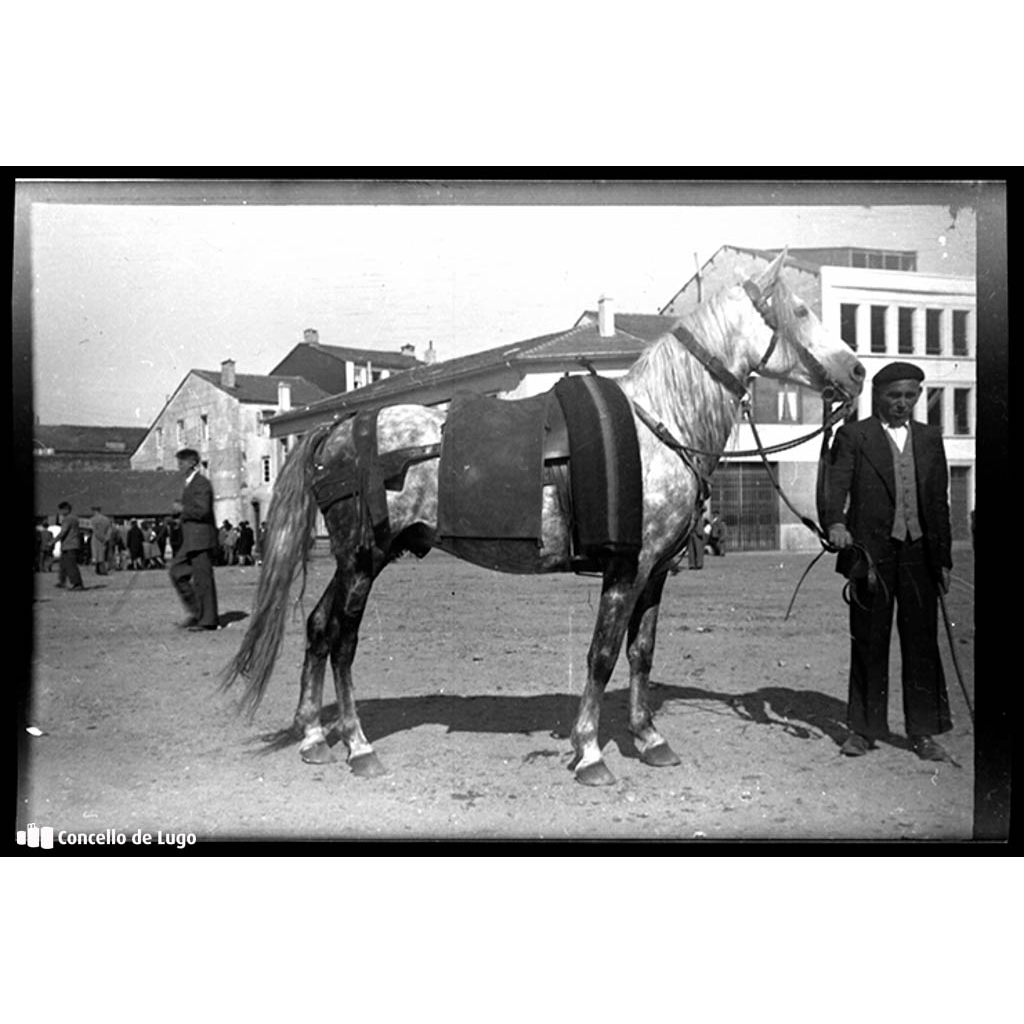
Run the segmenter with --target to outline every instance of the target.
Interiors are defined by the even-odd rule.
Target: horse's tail
[[[252,717],[262,699],[283,638],[289,605],[288,596],[292,584],[301,569],[304,590],[317,509],[312,491],[313,453],[316,447],[333,428],[334,424],[326,424],[311,431],[290,454],[276,482],[269,511],[262,555],[262,564],[250,622],[240,648],[222,674],[222,688],[227,689],[241,676],[246,684],[240,703]]]

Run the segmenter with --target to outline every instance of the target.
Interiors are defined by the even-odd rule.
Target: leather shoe
[[[952,760],[950,754],[939,744],[930,737],[926,736],[911,737],[911,748],[921,760],[940,762]]]
[[[844,755],[854,757],[863,755],[875,748],[874,742],[861,734],[855,733],[851,733],[842,745],[839,751]]]
[[[194,632],[209,631],[214,631],[220,628],[216,625],[207,625],[195,624],[187,627],[188,631]]]

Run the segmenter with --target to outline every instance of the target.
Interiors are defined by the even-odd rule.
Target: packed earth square
[[[654,770],[638,761],[629,738],[622,663],[609,684],[600,744],[619,784],[596,791],[573,782],[568,734],[578,700],[600,580],[573,576],[523,577],[489,572],[435,551],[423,559],[403,558],[382,576],[371,597],[356,665],[362,724],[389,772],[379,779],[358,779],[344,763],[303,764],[296,740],[278,742],[293,718],[305,636],[301,613],[290,616],[284,647],[265,700],[251,723],[218,687],[218,674],[235,652],[254,596],[258,566],[218,568],[217,585],[226,628],[212,633],[182,634],[178,602],[163,572],[120,572],[101,579],[87,575],[84,593],[54,591],[51,575],[37,574],[33,699],[26,782],[21,798],[25,820],[68,831],[194,833],[200,852],[205,841],[310,839],[965,840],[972,833],[974,733],[943,643],[955,729],[942,738],[958,764],[918,761],[895,725],[892,739],[864,758],[843,758],[848,667],[847,611],[831,558],[821,559],[801,584],[788,620],[785,613],[812,555],[753,552],[708,558],[700,573],[682,569],[666,586],[652,681],[660,727],[681,757],[681,766]],[[973,700],[973,555],[969,544],[957,544],[948,603],[969,694]],[[318,542],[307,594],[325,585],[334,561]],[[900,687],[890,694],[890,720],[901,722]]]

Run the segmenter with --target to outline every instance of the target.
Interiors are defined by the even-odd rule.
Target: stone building
[[[191,369],[149,428],[130,461],[133,470],[177,471],[176,452],[185,446],[199,450],[202,466],[212,483],[216,500],[215,513],[218,522],[247,520],[256,531],[265,516],[282,444],[270,438],[267,422],[273,416],[289,410],[294,402],[306,403],[327,397],[323,389],[299,376],[259,375],[238,373],[233,359],[223,360],[220,370]]]

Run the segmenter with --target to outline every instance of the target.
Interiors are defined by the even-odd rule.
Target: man
[[[212,553],[217,547],[218,540],[213,508],[214,497],[211,484],[199,471],[199,453],[193,449],[186,448],[176,453],[179,471],[185,479],[180,504],[182,541],[171,562],[169,573],[189,616],[183,625],[192,631],[213,630],[218,629],[218,611],[212,560]]]
[[[110,557],[112,526],[112,521],[102,513],[101,505],[94,505],[92,509],[91,525],[92,529],[92,553],[95,570],[98,575],[107,575]]]
[[[61,527],[56,540],[60,545],[58,588],[80,591],[84,589],[78,563],[81,541],[78,517],[72,513],[72,505],[65,501],[57,505]]]
[[[238,540],[236,548],[239,564],[246,566],[253,565],[253,551],[255,543],[255,536],[250,525],[244,519],[240,524],[238,530]]]
[[[717,512],[712,515],[708,530],[708,545],[716,556],[725,556],[725,547],[726,529],[725,522]]]
[[[707,522],[706,511],[703,511],[691,531],[688,541],[688,569],[693,570],[702,570],[704,565],[705,543],[705,526]]]
[[[949,761],[949,754],[932,738],[952,728],[947,692],[939,654],[937,612],[938,588],[947,593],[952,565],[947,465],[940,428],[911,420],[911,414],[922,392],[923,371],[912,363],[896,362],[881,368],[873,380],[876,415],[844,426],[837,432],[831,452],[824,516],[831,542],[839,551],[837,570],[850,579],[851,667],[849,681],[848,726],[851,732],[841,749],[847,756],[861,756],[889,734],[887,720],[889,647],[894,604],[900,640],[904,715],[907,735],[918,758],[929,761]]]

